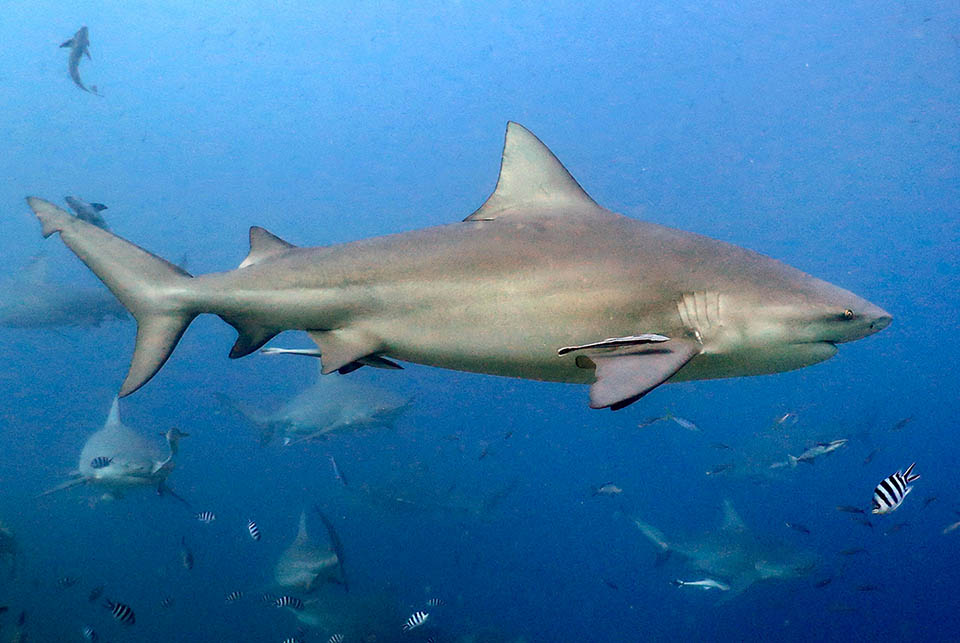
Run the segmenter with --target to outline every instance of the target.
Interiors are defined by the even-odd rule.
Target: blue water
[[[893,313],[894,325],[877,335],[845,346],[828,362],[782,375],[667,385],[617,414],[587,409],[587,389],[420,368],[355,375],[414,396],[413,406],[389,430],[344,434],[316,444],[259,447],[255,429],[218,405],[216,394],[275,404],[312,383],[315,365],[307,359],[226,358],[235,332],[213,316],[197,319],[160,375],[122,405],[124,420],[150,437],[174,425],[190,433],[168,483],[195,506],[217,512],[217,522],[201,525],[177,502],[146,490],[109,502],[85,487],[37,499],[74,469],[85,437],[100,427],[132,353],[134,323],[113,321],[95,329],[0,330],[0,521],[16,534],[21,549],[16,577],[0,583],[0,641],[12,638],[21,609],[30,641],[79,641],[84,623],[111,641],[279,641],[298,632],[293,614],[258,604],[278,555],[294,537],[300,509],[319,505],[331,516],[344,543],[353,600],[392,625],[375,640],[453,641],[824,640],[956,641],[959,531],[942,535],[959,510],[956,372],[960,273],[960,12],[955,2],[673,2],[409,3],[332,2],[68,3],[37,0],[0,9],[1,256],[5,273],[15,273],[41,252],[50,259],[52,280],[93,286],[97,280],[55,239],[44,241],[22,198],[33,194],[59,202],[66,193],[105,203],[114,231],[198,274],[231,269],[247,254],[247,227],[257,224],[298,245],[323,245],[457,221],[478,207],[494,187],[506,121],[517,120],[541,137],[596,201],[618,212],[724,240],[765,253],[867,298]],[[818,553],[819,566],[804,578],[761,583],[719,606],[716,594],[670,585],[699,575],[676,558],[656,567],[655,549],[632,523],[637,516],[672,535],[696,536],[717,528],[724,499],[730,499],[754,534]],[[867,506],[877,481],[914,461],[922,477],[899,511],[862,527],[835,505]],[[819,440],[850,439],[840,452],[767,478],[703,474],[719,463],[782,460]],[[66,50],[56,48],[83,24],[90,28],[91,57],[80,72],[104,97],[81,92],[66,74]],[[431,502],[408,511],[350,493],[333,476],[326,455],[334,455],[349,482]],[[136,610],[137,625],[125,629],[86,594],[99,583]],[[402,620],[434,595],[447,601],[428,627],[401,635]],[[697,423],[699,434],[665,421],[638,430],[639,421],[668,411]],[[198,562],[190,572],[179,563],[179,536],[186,536]],[[611,480],[624,490],[617,497],[591,496],[591,487]],[[247,517],[256,517],[265,538],[256,544],[244,532]],[[800,418],[794,426],[772,429],[774,419],[790,411]],[[505,495],[488,513],[469,509],[499,492]],[[244,606],[223,604],[235,588],[248,593]],[[334,632],[314,628],[300,638],[324,642]],[[65,574],[81,579],[72,589],[56,586]],[[275,344],[307,346],[291,333]],[[323,529],[311,513],[311,533],[322,540]],[[868,553],[842,557],[839,550],[863,547]],[[784,522],[805,524],[810,535],[790,530]]]

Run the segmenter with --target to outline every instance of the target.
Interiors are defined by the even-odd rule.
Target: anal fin
[[[618,352],[606,355],[590,355],[589,359],[595,364],[596,381],[590,388],[590,408],[609,408],[616,410],[626,407],[671,377],[700,352],[700,345],[692,340],[670,340],[632,350],[628,353]]]

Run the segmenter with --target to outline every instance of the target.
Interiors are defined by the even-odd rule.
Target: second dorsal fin
[[[499,176],[495,191],[478,210],[464,220],[468,221],[491,220],[504,215],[516,216],[527,210],[533,209],[542,213],[544,207],[563,206],[602,210],[581,187],[551,151],[531,132],[515,122],[508,122]]]
[[[250,245],[250,250],[247,256],[238,267],[238,270],[257,263],[265,259],[282,253],[290,249],[296,247],[295,246],[279,238],[263,228],[256,226],[252,226],[249,231]]]

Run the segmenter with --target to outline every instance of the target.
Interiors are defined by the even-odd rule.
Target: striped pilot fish
[[[884,479],[878,484],[874,491],[872,505],[872,514],[886,514],[898,509],[905,497],[912,489],[909,484],[920,478],[920,476],[912,473],[915,463],[912,463],[905,472],[898,471]]]
[[[97,456],[91,460],[90,465],[91,469],[99,469],[104,468],[108,466],[112,463],[113,459],[112,457],[102,456]]]
[[[199,521],[208,524],[214,521],[216,518],[215,514],[211,511],[203,511],[195,514],[195,518]]]
[[[250,536],[254,541],[260,541],[261,537],[260,531],[258,526],[254,520],[248,519],[247,529]]]
[[[335,633],[328,638],[327,643],[343,643],[344,639],[344,635],[340,633]]]
[[[134,625],[136,621],[134,612],[130,606],[119,602],[114,602],[108,599],[106,599],[104,606],[110,610],[114,619],[123,624],[129,626]]]
[[[88,625],[83,627],[82,632],[82,636],[84,640],[92,643],[96,643],[99,639],[97,632],[90,626]]]
[[[239,590],[230,593],[225,597],[225,602],[232,603],[240,600],[243,596],[243,592]]]
[[[296,597],[288,596],[285,595],[278,598],[274,601],[274,605],[279,608],[286,607],[296,610],[302,610],[304,606],[302,600]]]
[[[422,625],[426,622],[429,616],[429,613],[422,611],[417,611],[412,614],[403,625],[402,630],[405,632],[409,631]]]

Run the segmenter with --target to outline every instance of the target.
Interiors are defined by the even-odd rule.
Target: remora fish
[[[86,484],[103,488],[116,497],[128,488],[153,486],[160,493],[166,493],[186,504],[184,500],[169,489],[165,481],[175,466],[174,459],[178,451],[179,440],[187,435],[171,428],[166,434],[168,451],[164,452],[159,446],[122,423],[120,418],[118,400],[114,398],[107,419],[103,427],[88,438],[80,453],[78,470],[72,473],[70,479],[40,495],[45,495],[64,489]],[[112,461],[106,466],[94,468],[93,463],[99,457],[107,457]]]
[[[68,69],[71,78],[76,85],[83,90],[99,96],[96,86],[86,87],[79,75],[79,63],[84,55],[91,59],[89,48],[88,27],[82,26],[75,34],[72,38],[64,42],[59,46],[62,48],[70,47],[70,52],[68,62]]]
[[[815,364],[835,355],[837,344],[863,338],[888,326],[892,316],[866,300],[770,258],[730,244],[618,215],[595,203],[540,140],[517,123],[508,124],[498,186],[483,206],[462,222],[328,247],[298,248],[257,227],[250,229],[251,251],[236,270],[197,277],[112,234],[72,217],[46,200],[27,198],[47,237],[58,231],[64,243],[102,279],[139,321],[133,360],[119,395],[134,393],[162,367],[192,319],[205,312],[219,315],[239,332],[230,357],[248,356],[284,329],[305,329],[318,346],[324,374],[367,366],[396,367],[388,358],[452,369],[552,381],[590,384],[590,407],[620,409],[667,381],[730,377],[780,372]]]
[[[110,318],[125,319],[128,315],[116,299],[101,287],[92,288],[64,282],[55,282],[48,279],[48,264],[45,258],[37,257],[27,267],[13,270],[13,274],[0,282],[0,326],[11,328],[47,328],[65,326],[97,326]]]
[[[678,579],[673,581],[673,584],[678,587],[689,586],[694,587],[698,587],[704,590],[717,589],[721,591],[728,591],[730,586],[710,578],[706,578],[698,581],[685,581]]]
[[[788,455],[789,461],[791,466],[796,466],[798,462],[804,462],[809,464],[813,464],[816,458],[831,453],[836,450],[841,448],[849,441],[846,439],[839,439],[828,442],[822,442],[804,451],[801,455],[796,457]]]
[[[109,227],[100,212],[109,208],[101,203],[88,203],[76,197],[70,196],[66,196],[65,201],[79,219],[86,221],[105,230],[109,230]]]

